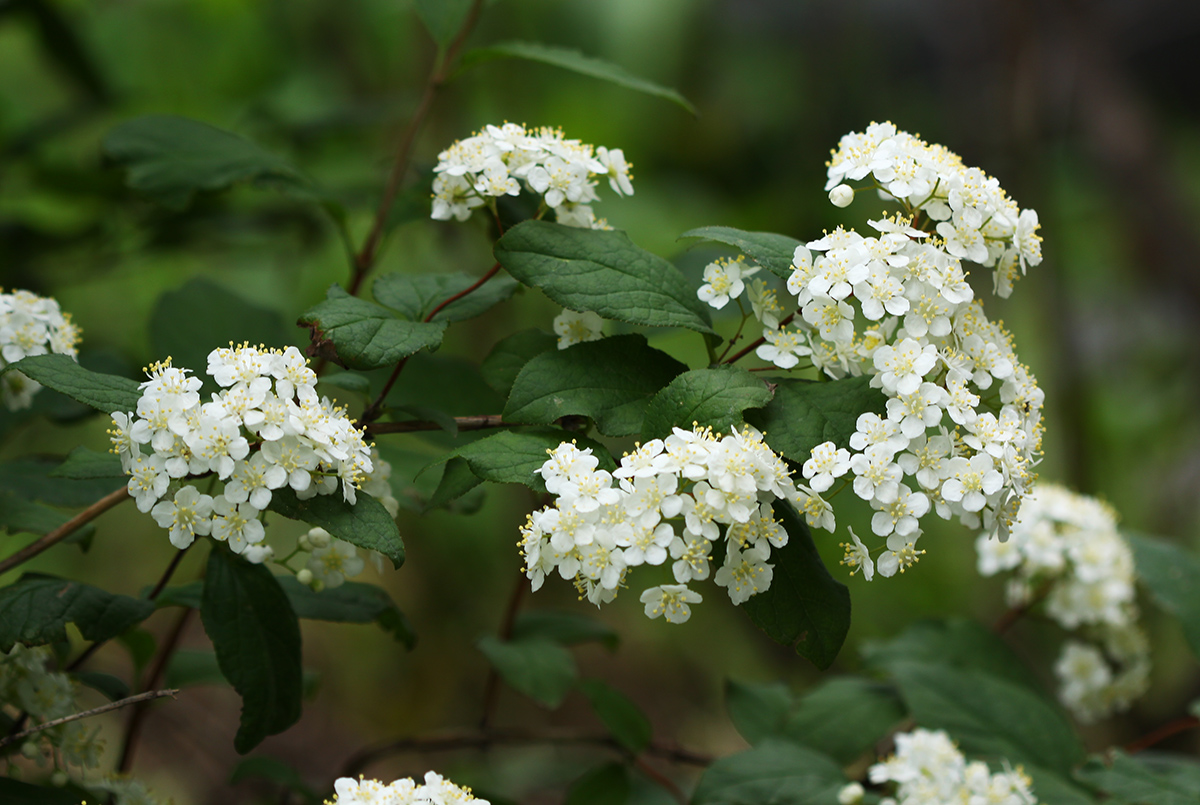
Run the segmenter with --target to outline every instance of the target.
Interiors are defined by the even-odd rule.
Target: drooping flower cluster
[[[880,805],[930,805],[934,803],[985,803],[992,805],[1033,805],[1038,802],[1031,789],[1031,781],[1020,768],[1012,769],[1005,760],[1005,771],[992,773],[984,761],[967,761],[945,732],[920,729],[895,735],[896,752],[886,760],[872,765],[867,772],[870,782],[876,785],[891,783],[897,784],[893,796],[880,799]]]
[[[27,357],[52,353],[77,357],[76,348],[81,336],[79,328],[71,322],[70,314],[62,312],[57,301],[52,298],[42,297],[25,290],[16,290],[11,293],[0,293],[0,369]],[[0,396],[10,412],[29,407],[34,394],[41,388],[40,384],[18,371],[9,371],[0,376]]]
[[[136,412],[113,412],[112,443],[130,477],[128,488],[141,512],[149,512],[158,524],[169,531],[171,543],[183,550],[198,536],[211,536],[254,563],[271,558],[274,549],[264,543],[263,517],[275,491],[288,486],[301,499],[339,492],[352,505],[360,488],[382,492],[387,506],[386,468],[379,461],[343,409],[316,395],[316,376],[301,353],[293,347],[282,350],[242,346],[217,349],[209,354],[207,372],[221,388],[208,403],[200,401],[201,380],[185,369],[172,366],[169,359],[149,367]],[[203,491],[187,481],[202,479]],[[220,491],[209,495],[218,481],[222,484]],[[378,472],[384,483],[372,476]]]
[[[556,503],[528,516],[520,544],[527,575],[536,591],[551,572],[573,581],[581,594],[596,605],[613,600],[632,567],[670,565],[672,582],[651,587],[640,594],[647,616],[681,624],[690,617],[690,604],[703,600],[688,584],[710,578],[726,589],[735,606],[768,588],[772,580],[771,549],[784,547],[789,535],[773,517],[772,504],[777,499],[795,501],[799,495],[785,463],[763,443],[761,434],[749,426],[722,436],[696,426],[690,431],[677,428],[665,440],[653,439],[623,457],[614,474],[599,468],[599,458],[569,442],[559,445],[539,471]],[[725,538],[724,564],[712,573],[714,543]]]
[[[977,540],[978,570],[987,577],[1006,570],[1017,573],[1008,586],[1008,602],[1014,606],[1030,604],[1044,596],[1046,614],[1065,629],[1082,638],[1067,640],[1054,670],[1060,681],[1059,699],[1085,724],[1126,708],[1148,688],[1150,664],[1146,637],[1139,627],[1134,580],[1134,565],[1130,547],[1117,530],[1115,513],[1103,503],[1055,485],[1039,484],[1023,503],[1009,540],[1003,544],[982,534]]]
[[[549,128],[530,129],[518,124],[506,123],[502,126],[488,125],[481,132],[457,142],[439,154],[433,186],[432,219],[466,221],[474,208],[494,203],[494,199],[508,195],[516,196],[524,189],[542,197],[545,208],[553,210],[558,223],[585,228],[608,228],[605,221],[596,219],[590,203],[600,200],[595,190],[600,179],[607,178],[613,191],[619,195],[633,195],[630,168],[621,150],[594,146],[566,138],[561,130]]]
[[[875,511],[871,530],[887,544],[873,551],[852,535],[844,562],[873,577],[876,551],[881,575],[890,576],[919,559],[920,519],[930,512],[1005,537],[1040,459],[1042,391],[1015,353],[1009,333],[987,317],[966,278],[964,260],[997,267],[997,291],[1007,296],[1016,266],[1036,265],[1041,259],[1036,213],[1018,208],[990,177],[940,146],[926,144],[889,124],[873,124],[866,132],[847,135],[829,164],[830,189],[872,176],[888,201],[900,203],[902,212],[870,222],[874,232],[868,236],[841,228],[795,249],[787,290],[794,298],[794,314],[786,316],[777,296],[759,279],[748,285],[753,314],[764,326],[756,356],[784,369],[812,367],[833,379],[866,375],[887,400],[881,412],[862,414],[847,445],[821,444],[803,465],[816,496],[806,506],[810,524],[834,530],[833,514],[819,496],[842,476]],[[744,283],[726,268],[719,275],[713,264],[698,295],[717,308],[736,297]]]
[[[423,783],[417,783],[411,778],[402,778],[387,784],[372,779],[340,777],[335,783],[335,797],[325,801],[325,805],[489,805],[488,801],[474,797],[469,788],[459,786],[430,770],[425,774]]]

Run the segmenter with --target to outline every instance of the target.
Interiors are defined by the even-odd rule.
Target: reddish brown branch
[[[497,274],[501,267],[498,261],[477,281],[469,287],[458,293],[451,296],[439,304],[425,317],[424,321],[429,322],[443,309],[449,305],[471,293],[480,287],[490,279]]]
[[[1184,716],[1164,725],[1144,736],[1128,744],[1124,750],[1129,754],[1135,754],[1155,745],[1164,740],[1176,734],[1193,728],[1200,727],[1200,718],[1193,716]]]
[[[760,337],[723,362],[726,364],[732,364],[764,343],[766,338]],[[796,314],[792,313],[780,322],[780,327],[786,326],[793,320]]]

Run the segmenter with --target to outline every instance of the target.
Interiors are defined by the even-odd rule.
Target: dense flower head
[[[895,735],[895,751],[892,756],[868,768],[868,779],[874,785],[895,784],[894,795],[880,799],[881,805],[932,805],[936,803],[988,803],[994,805],[1034,805],[1039,801],[1031,789],[1031,779],[1019,768],[1013,769],[1005,759],[1002,771],[992,772],[985,762],[967,760],[943,730],[933,731],[920,728]],[[861,797],[861,787],[851,783],[846,788]]]
[[[48,354],[63,354],[76,358],[77,345],[81,337],[79,328],[71,322],[70,314],[62,312],[57,301],[52,298],[42,297],[25,290],[15,290],[11,293],[0,293],[0,369],[27,357]],[[40,384],[18,371],[9,371],[0,378],[0,396],[8,410],[13,411],[29,407],[34,394],[41,388]]]
[[[987,577],[1006,570],[1016,572],[1007,590],[1011,606],[1028,605],[1044,596],[1046,614],[1063,628],[1076,633],[1065,644],[1054,670],[1060,681],[1060,698],[1081,722],[1090,722],[1126,708],[1148,688],[1150,665],[1146,638],[1138,625],[1132,551],[1117,529],[1115,513],[1102,502],[1055,485],[1040,484],[1025,498],[1008,541],[1003,544],[982,534],[976,542],[979,572]]]
[[[170,359],[150,366],[135,412],[113,412],[110,439],[130,479],[127,486],[140,511],[149,513],[179,549],[187,548],[197,536],[211,536],[254,563],[272,558],[274,551],[265,541],[264,514],[276,490],[290,488],[300,500],[337,493],[353,505],[360,490],[379,498],[393,515],[399,507],[385,481],[391,472],[341,408],[316,393],[317,377],[295,346],[280,350],[243,344],[214,350],[208,355],[207,374],[222,388],[204,403],[200,396],[201,380],[188,369],[172,366]],[[340,547],[320,566],[357,567]],[[187,481],[205,478],[199,487]]]
[[[559,128],[527,128],[522,125],[506,123],[501,126],[489,125],[472,136],[456,142],[440,153],[434,170],[432,219],[466,221],[474,208],[494,204],[494,199],[507,195],[518,195],[523,189],[541,197],[545,209],[553,209],[557,221],[565,225],[587,228],[609,228],[603,219],[596,219],[590,204],[600,199],[595,188],[606,178],[612,190],[619,195],[633,195],[631,168],[621,149],[598,147],[567,138]]]
[[[423,783],[417,783],[411,778],[402,778],[386,784],[373,779],[343,777],[335,781],[335,798],[325,801],[325,805],[489,805],[488,801],[474,797],[469,788],[458,786],[435,772],[430,771],[425,774]]]
[[[774,518],[771,504],[778,499],[798,501],[803,493],[793,484],[787,464],[766,446],[760,433],[749,426],[722,435],[697,426],[690,430],[675,428],[671,436],[642,444],[622,458],[614,473],[599,468],[599,461],[590,448],[581,449],[574,443],[562,443],[538,471],[556,502],[530,515],[521,531],[525,571],[535,591],[552,572],[574,582],[581,595],[597,605],[614,599],[631,569],[644,565],[657,567],[672,581],[648,588],[639,596],[648,617],[679,624],[690,618],[690,604],[701,603],[701,595],[687,585],[711,577],[737,605],[768,588],[772,579],[771,550],[785,546],[789,535]],[[725,555],[721,567],[713,572],[714,544],[724,539]]]

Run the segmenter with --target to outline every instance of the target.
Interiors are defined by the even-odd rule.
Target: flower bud
[[[314,576],[311,570],[304,568],[297,572],[296,577],[298,582],[306,586],[312,586]]]
[[[35,759],[41,756],[41,750],[37,742],[33,740],[25,742],[21,748],[21,754],[28,759]]]
[[[844,208],[850,205],[854,199],[854,190],[846,184],[839,184],[829,192],[829,200],[835,207]]]
[[[298,538],[298,548],[303,551],[310,552],[313,550],[313,546],[309,538],[307,532]]]
[[[328,547],[332,541],[332,537],[325,529],[318,527],[313,527],[307,534],[308,540],[313,549],[318,549]]]
[[[864,793],[864,789],[862,785],[856,782],[852,782],[841,789],[838,794],[837,798],[840,805],[855,805],[863,799]],[[845,188],[845,185],[840,186]]]
[[[50,778],[51,785],[55,787],[65,787],[69,781],[69,777],[65,771],[59,769],[52,774]]]

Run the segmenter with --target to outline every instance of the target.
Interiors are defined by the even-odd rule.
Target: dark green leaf
[[[315,792],[306,784],[298,771],[284,761],[271,756],[260,755],[241,759],[230,775],[229,784],[234,785],[244,780],[258,778],[266,780],[290,791],[298,793],[306,800],[314,804],[320,801]]]
[[[1168,542],[1140,535],[1125,533],[1125,537],[1133,550],[1136,570],[1157,605],[1179,620],[1188,643],[1195,655],[1200,656],[1200,557]]]
[[[628,802],[631,791],[631,783],[628,770],[623,763],[609,762],[590,770],[571,785],[564,800],[564,805],[624,805]]]
[[[859,677],[844,676],[830,679],[802,697],[782,728],[782,734],[791,740],[827,754],[843,765],[849,765],[866,753],[898,723],[904,719],[906,712],[897,692],[889,686]]]
[[[473,472],[468,462],[460,457],[453,457],[446,462],[442,476],[438,486],[429,500],[428,508],[437,508],[460,497],[478,486],[484,480]]]
[[[195,376],[205,381],[205,388],[201,395],[205,399],[219,387],[207,375],[208,355],[212,350],[246,342],[251,345],[282,348],[293,344],[302,331],[287,327],[278,312],[252,303],[205,278],[199,277],[190,280],[178,289],[164,292],[157,300],[150,321],[151,348],[158,360],[171,356],[173,366],[191,370]]]
[[[990,757],[1003,757],[1013,762],[1039,765],[1053,772],[1065,775],[1084,758],[1084,748],[1065,716],[1041,696],[1013,683],[982,672],[914,662],[901,662],[890,668],[908,708],[919,725],[932,729],[945,729],[961,746],[965,753]]]
[[[595,312],[604,318],[651,326],[678,326],[706,333],[712,333],[707,309],[679,271],[667,261],[634,245],[624,232],[582,229],[529,219],[508,230],[493,248],[496,259],[520,282],[540,289],[554,301],[572,310]]]
[[[157,642],[150,632],[141,628],[134,628],[117,635],[117,641],[126,648],[133,663],[135,673],[140,674],[146,667],[155,654],[157,647]]]
[[[299,323],[312,328],[315,342],[331,342],[341,363],[350,369],[367,370],[391,365],[425,348],[435,348],[440,345],[446,326],[445,321],[426,323],[409,321],[399,318],[387,308],[350,296],[335,284],[330,288],[326,300],[311,308],[300,316]]]
[[[71,674],[78,682],[101,693],[111,701],[117,701],[130,695],[129,685],[123,680],[113,675],[94,671],[76,671]]]
[[[768,232],[750,232],[724,226],[709,226],[690,230],[680,235],[678,239],[691,238],[701,238],[726,244],[737,248],[758,264],[780,277],[788,280],[793,272],[792,261],[796,247],[801,246],[801,242],[787,236]]]
[[[527,329],[509,336],[497,343],[480,367],[481,373],[488,384],[497,391],[506,396],[511,392],[512,386],[521,369],[533,358],[545,352],[555,349],[557,340],[555,336],[538,329]]]
[[[764,433],[767,444],[787,458],[800,462],[809,460],[812,448],[827,441],[833,441],[838,447],[847,448],[851,434],[855,433],[857,417],[866,412],[881,414],[885,411],[886,399],[879,390],[871,388],[866,376],[826,382],[808,382],[797,379],[780,379],[772,400],[764,408],[746,412],[746,420]]]
[[[126,474],[117,455],[110,453],[98,453],[81,446],[73,449],[66,460],[49,472],[48,477],[81,480],[124,478]]]
[[[761,408],[771,400],[773,393],[763,381],[747,371],[736,367],[724,367],[692,370],[678,376],[652,398],[646,409],[642,427],[642,440],[666,437],[673,427],[691,428],[694,423],[711,427],[718,432],[728,432],[730,428],[742,422],[744,411],[749,408]]]
[[[622,693],[598,679],[582,679],[578,684],[581,691],[589,701],[594,711],[621,746],[636,755],[649,745],[652,735],[651,723],[641,709]]]
[[[105,413],[134,411],[141,394],[138,382],[127,378],[87,370],[66,355],[55,354],[28,357],[6,367],[4,371],[17,370],[36,381],[75,400]]]
[[[370,390],[370,381],[366,376],[351,372],[336,372],[323,375],[319,378],[319,382],[350,391],[367,395]]]
[[[472,6],[472,0],[416,0],[416,12],[435,41],[440,45],[446,45],[458,32],[463,27]]]
[[[227,681],[221,670],[215,653],[211,651],[187,650],[177,650],[170,658],[165,675],[165,683],[167,687],[180,689],[200,685],[226,685]]]
[[[796,744],[773,740],[769,740],[751,750],[719,759],[710,766],[701,777],[691,801],[696,805],[835,805],[839,789],[848,782],[837,765],[828,757]]]
[[[695,107],[675,90],[657,84],[632,74],[618,65],[583,54],[578,50],[530,42],[512,41],[470,51],[464,57],[462,63],[464,69],[479,63],[500,58],[517,58],[547,64],[606,81],[628,89],[670,101],[679,105],[693,115],[697,114]]]
[[[81,805],[81,798],[77,789],[39,786],[26,783],[6,777],[0,777],[0,801],[7,805]],[[85,805],[95,805],[104,800],[88,797]]]
[[[165,587],[156,600],[156,605],[160,608],[168,606],[182,606],[196,609],[200,608],[203,592],[203,579],[185,584]]]
[[[611,436],[623,436],[639,432],[651,397],[687,368],[665,353],[649,347],[644,337],[637,334],[627,334],[574,345],[566,349],[545,352],[529,361],[517,376],[504,411],[505,420],[521,423],[549,424],[566,415],[580,415],[592,418],[601,433]]]
[[[450,417],[499,413],[504,404],[504,398],[497,394],[484,380],[477,365],[464,359],[421,352],[413,355],[405,365],[402,382],[397,383],[388,395],[387,404],[389,408],[401,410],[414,407],[437,410]]]
[[[566,649],[556,643],[540,638],[504,641],[492,636],[485,636],[478,641],[477,646],[504,680],[512,687],[551,709],[557,708],[574,685],[578,674],[573,657]]]
[[[340,492],[327,495],[319,495],[306,500],[299,500],[290,488],[284,487],[273,492],[269,509],[285,517],[323,528],[332,535],[364,549],[377,551],[390,559],[395,568],[399,568],[405,559],[405,550],[395,521],[379,501],[364,493],[359,493],[353,506],[346,502]]]
[[[337,587],[317,592],[299,582],[291,575],[278,575],[277,579],[287,595],[297,616],[302,619],[364,624],[374,622],[392,634],[394,638],[411,649],[415,644],[416,637],[407,619],[386,591],[375,585],[348,581]]]
[[[571,646],[589,642],[599,642],[612,652],[619,645],[619,634],[606,624],[586,615],[571,611],[537,610],[525,610],[518,614],[513,626],[513,639],[544,638],[565,646]]]
[[[1022,765],[1022,769],[1030,778],[1032,782],[1030,787],[1041,803],[1057,805],[1096,805],[1096,799],[1093,794],[1067,777],[1036,765],[1027,763]],[[1119,805],[1115,801],[1107,805]]]
[[[299,625],[286,594],[266,566],[251,564],[217,545],[210,553],[204,587],[201,615],[205,630],[213,644],[221,671],[242,698],[242,714],[234,748],[243,755],[268,736],[282,732],[297,721],[301,712],[301,646]]]
[[[312,195],[312,184],[301,172],[285,160],[240,136],[195,120],[173,116],[152,115],[134,119],[118,125],[105,136],[102,147],[109,158],[126,169],[128,186],[152,197],[170,209],[183,210],[196,191],[224,189],[235,183],[248,181],[305,197]]]
[[[0,524],[10,533],[27,532],[42,535],[47,534],[71,520],[70,516],[56,509],[36,502],[9,490],[0,490]],[[80,540],[89,540],[95,529],[94,524],[88,523],[75,530],[67,540],[73,542]]]
[[[459,272],[450,274],[434,274],[414,275],[395,273],[386,274],[377,279],[372,287],[376,302],[399,312],[403,317],[415,322],[423,321],[441,302],[473,286],[480,278]],[[482,314],[497,304],[510,298],[521,285],[510,277],[500,275],[490,279],[477,289],[440,310],[431,320],[453,322],[469,319]]]
[[[789,535],[788,545],[773,554],[773,580],[769,589],[752,597],[742,605],[756,625],[775,641],[791,647],[822,670],[828,668],[836,657],[845,639],[850,623],[850,598],[848,589],[829,574],[813,542],[808,527],[787,502],[776,501],[773,514]]]
[[[547,460],[547,451],[552,451],[563,442],[575,441],[580,449],[592,449],[601,469],[612,470],[616,467],[606,448],[594,441],[570,432],[552,428],[530,428],[519,430],[502,431],[470,443],[454,451],[450,456],[464,459],[473,473],[481,479],[499,483],[520,483],[541,492],[545,491],[544,481],[536,472]]]
[[[56,475],[61,460],[53,456],[27,456],[0,463],[0,488],[17,494],[21,497],[58,506],[74,507],[89,505],[125,484],[119,460],[115,455],[110,455],[111,461],[107,463],[109,473],[115,462],[116,474],[105,477],[99,476],[89,479],[65,479]]]
[[[1166,762],[1131,757],[1118,750],[1113,750],[1108,758],[1093,757],[1075,774],[1078,779],[1101,790],[1123,803],[1130,805],[1192,805],[1200,800],[1200,765],[1192,758],[1172,758]]]
[[[789,711],[794,703],[794,698],[787,686],[780,682],[759,684],[743,683],[730,679],[725,683],[725,705],[731,720],[743,738],[750,744],[758,744],[766,738],[779,735]]]
[[[107,640],[142,622],[154,611],[154,602],[111,593],[79,582],[27,573],[10,586],[0,589],[0,653],[7,653],[17,642],[30,646],[44,645],[66,639],[66,623],[75,623],[85,639],[92,641]]]

